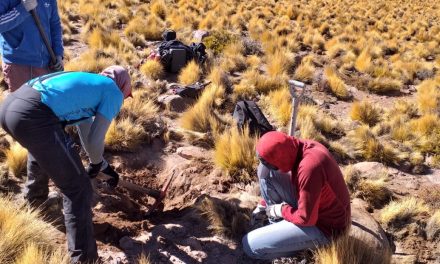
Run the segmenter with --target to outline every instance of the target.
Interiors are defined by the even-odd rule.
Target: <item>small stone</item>
[[[133,248],[134,247],[134,243],[133,239],[127,236],[122,237],[119,241],[119,245],[122,249],[127,250],[129,250]]]
[[[180,156],[187,159],[201,159],[206,158],[206,151],[203,149],[199,147],[191,146],[187,146],[189,147],[181,147],[176,150],[176,153]]]
[[[190,246],[192,250],[202,250],[202,246],[200,242],[194,237],[190,237],[190,238],[185,239],[183,243],[186,245]]]
[[[171,111],[176,112],[184,112],[188,107],[194,103],[194,99],[180,97],[182,96],[171,94],[173,95],[163,95],[158,98],[158,101],[164,105],[165,105],[165,107]]]

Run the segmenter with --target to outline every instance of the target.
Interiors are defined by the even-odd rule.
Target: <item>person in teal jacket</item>
[[[63,204],[68,246],[71,257],[72,263],[95,263],[97,256],[96,242],[93,236],[92,213],[91,208],[92,188],[90,179],[95,177],[102,172],[112,177],[108,184],[113,187],[117,185],[119,176],[111,166],[103,159],[104,145],[104,139],[111,122],[118,114],[125,98],[131,96],[131,87],[129,74],[122,66],[111,66],[99,74],[80,72],[58,72],[36,78],[21,86],[18,90],[9,94],[2,104],[0,111],[0,126],[24,147],[28,149],[28,180],[25,191],[25,198],[32,203],[41,203],[47,198],[49,177],[63,194]],[[69,137],[64,130],[66,125],[78,125],[82,145],[89,157],[89,166],[85,169],[78,153]]]
[[[62,29],[56,0],[0,0],[0,51],[2,55],[2,67],[6,82],[11,92],[17,89],[28,80],[55,71],[59,71],[63,70],[63,54]],[[34,9],[35,9],[56,56],[56,62],[52,63],[50,57],[49,52],[30,13]]]

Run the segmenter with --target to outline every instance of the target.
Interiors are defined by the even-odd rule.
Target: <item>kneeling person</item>
[[[264,212],[269,217],[271,224],[265,226],[252,231],[243,238],[243,247],[246,254],[252,258],[261,259],[270,259],[294,256],[296,252],[327,244],[332,239],[345,232],[349,228],[351,215],[349,193],[341,172],[337,163],[325,147],[316,141],[298,139],[279,132],[268,132],[259,141],[256,148],[260,162],[258,173],[263,200],[254,211],[254,216]]]
[[[114,177],[110,184],[117,185],[118,175],[103,159],[104,145],[104,138],[112,120],[116,117],[120,110],[124,99],[131,95],[130,74],[121,66],[111,66],[99,74],[80,72],[60,72],[39,77],[28,82],[9,95],[3,102],[0,113],[0,123],[3,129],[24,147],[28,149],[28,181],[26,185],[25,196],[31,203],[46,199],[48,194],[48,179],[51,179],[63,194],[63,201],[68,247],[71,257],[72,263],[94,262],[97,258],[96,242],[93,236],[92,214],[91,207],[92,189],[90,178],[95,176],[102,170]],[[64,130],[65,125],[78,124],[82,144],[87,153],[91,163],[86,171],[77,152],[74,148],[73,143]]]

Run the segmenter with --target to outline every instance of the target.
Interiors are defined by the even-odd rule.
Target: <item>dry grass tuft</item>
[[[17,142],[13,142],[10,146],[9,149],[5,150],[6,162],[7,165],[12,175],[18,178],[22,178],[25,174],[26,173],[27,159],[28,150],[24,148]]]
[[[68,258],[64,252],[61,252],[57,245],[53,241],[56,231],[50,224],[45,222],[39,218],[39,213],[26,205],[20,204],[6,197],[0,197],[0,201],[2,205],[0,208],[0,263],[10,264],[15,263],[68,263]]]
[[[354,102],[351,109],[350,116],[352,120],[356,120],[361,122],[370,126],[373,126],[380,121],[380,118],[381,114],[379,109],[373,104],[367,101],[363,101],[361,102]]]
[[[247,231],[250,219],[249,218],[250,210],[242,208],[232,201],[224,201],[214,197],[204,196],[196,207],[201,216],[209,222],[209,229],[216,234],[236,239],[240,239]]]
[[[140,72],[149,78],[153,79],[154,80],[160,79],[164,74],[164,68],[161,62],[160,61],[152,60],[148,60],[141,66],[140,71]]]
[[[151,264],[151,260],[150,260],[149,256],[144,255],[146,254],[141,254],[141,255],[137,261],[137,264]]]
[[[426,204],[414,197],[409,197],[399,201],[393,201],[389,204],[381,211],[380,216],[380,222],[390,227],[399,228],[403,226],[412,220],[416,216],[423,213],[427,213],[429,211],[429,207]]]
[[[291,96],[289,92],[287,87],[270,92],[267,96],[263,98],[262,102],[265,109],[269,112],[270,116],[276,120],[277,124],[281,127],[285,127],[289,124],[291,112],[292,111]]]
[[[301,63],[295,71],[294,75],[295,79],[308,83],[309,83],[313,80],[315,69],[311,59],[308,59],[304,58]]]
[[[253,180],[252,174],[253,176],[257,162],[255,151],[256,137],[252,137],[249,133],[249,129],[245,128],[243,131],[239,131],[237,127],[235,126],[226,131],[216,139],[215,144],[214,160],[215,164],[228,172],[235,181],[240,182],[249,182]]]
[[[181,71],[178,77],[180,83],[187,85],[197,82],[200,79],[202,71],[199,65],[193,60],[194,61],[189,62]]]
[[[418,86],[417,91],[417,100],[418,108],[420,112],[426,114],[439,112],[440,102],[440,81],[432,80],[428,80],[423,82]]]
[[[360,181],[357,187],[356,193],[356,197],[361,198],[367,202],[375,208],[380,208],[389,202],[392,198],[392,194],[390,190],[386,186],[386,182],[384,177],[379,179],[373,180],[368,179]]]
[[[384,77],[380,77],[382,78],[376,78],[372,80],[368,83],[368,89],[373,92],[376,93],[381,94],[398,91],[402,88],[403,84],[402,81]]]
[[[214,112],[215,106],[224,98],[225,90],[223,86],[211,85],[205,88],[202,94],[195,105],[194,105],[183,114],[180,119],[180,124],[182,128],[198,132],[211,132],[214,134],[218,134],[221,129],[221,122],[217,116]]]
[[[350,165],[343,167],[342,171],[344,178],[345,181],[350,192],[350,193],[354,193],[357,188],[358,185],[360,180],[361,180],[361,173],[359,170],[355,169],[355,167],[351,165]]]
[[[124,150],[133,151],[137,149],[143,143],[149,141],[149,137],[143,126],[133,121],[132,118],[124,118],[117,121],[113,121],[110,126],[105,137],[105,141],[106,147],[115,150]]]
[[[335,241],[332,242],[329,246],[321,248],[317,250],[314,257],[315,263],[320,264],[331,264],[362,263],[390,264],[392,252],[383,252],[383,250],[378,250],[374,247],[370,246],[360,239],[347,235],[342,236]]]
[[[348,89],[346,84],[344,82],[338,75],[335,69],[331,67],[326,67],[324,71],[324,74],[327,81],[329,87],[331,91],[337,98],[342,99],[347,99],[351,97],[351,95]]]
[[[440,239],[440,210],[436,210],[433,214],[428,220],[426,228],[425,227],[427,238],[430,240]]]
[[[354,145],[356,155],[361,157],[368,161],[376,161],[381,162],[392,165],[392,164],[397,165],[401,161],[397,154],[392,146],[385,144],[380,141],[376,137],[368,126],[364,125],[356,129],[349,134],[349,138]]]

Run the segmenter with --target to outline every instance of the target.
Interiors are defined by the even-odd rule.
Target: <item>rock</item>
[[[122,237],[119,241],[119,246],[124,250],[129,250],[133,248],[134,246],[134,240],[131,238],[127,236]]]
[[[378,255],[386,254],[386,252],[390,253],[395,250],[391,248],[390,243],[384,231],[377,221],[366,211],[365,202],[359,199],[354,199],[351,204],[352,218],[352,224],[350,232],[350,236],[356,238],[364,243],[373,249],[375,249]]]
[[[183,244],[190,246],[191,249],[193,250],[200,251],[202,250],[202,246],[200,242],[194,237],[192,237],[185,239],[183,242]]]
[[[186,159],[203,159],[207,157],[207,155],[206,150],[205,150],[202,148],[194,146],[188,146],[186,147],[181,147],[176,150],[176,153],[180,156]]]
[[[168,95],[163,95],[159,96],[158,100],[161,104],[165,105],[165,107],[171,111],[178,112],[182,112],[186,110],[190,105],[194,103],[194,99],[188,98],[184,98],[178,95],[172,95],[166,94]]]
[[[392,262],[390,263],[397,264],[413,264],[418,263],[417,261],[417,257],[414,255],[393,255]]]
[[[193,37],[194,41],[201,42],[202,42],[203,39],[210,35],[211,34],[207,31],[203,30],[197,30],[193,32]]]
[[[438,185],[440,185],[440,170],[438,169],[434,169],[431,174],[427,175],[427,177],[431,183]]]
[[[375,179],[381,177],[384,173],[388,173],[388,168],[381,163],[377,162],[360,162],[353,165],[353,168],[357,170],[361,173],[361,176],[367,178],[371,179]]]

